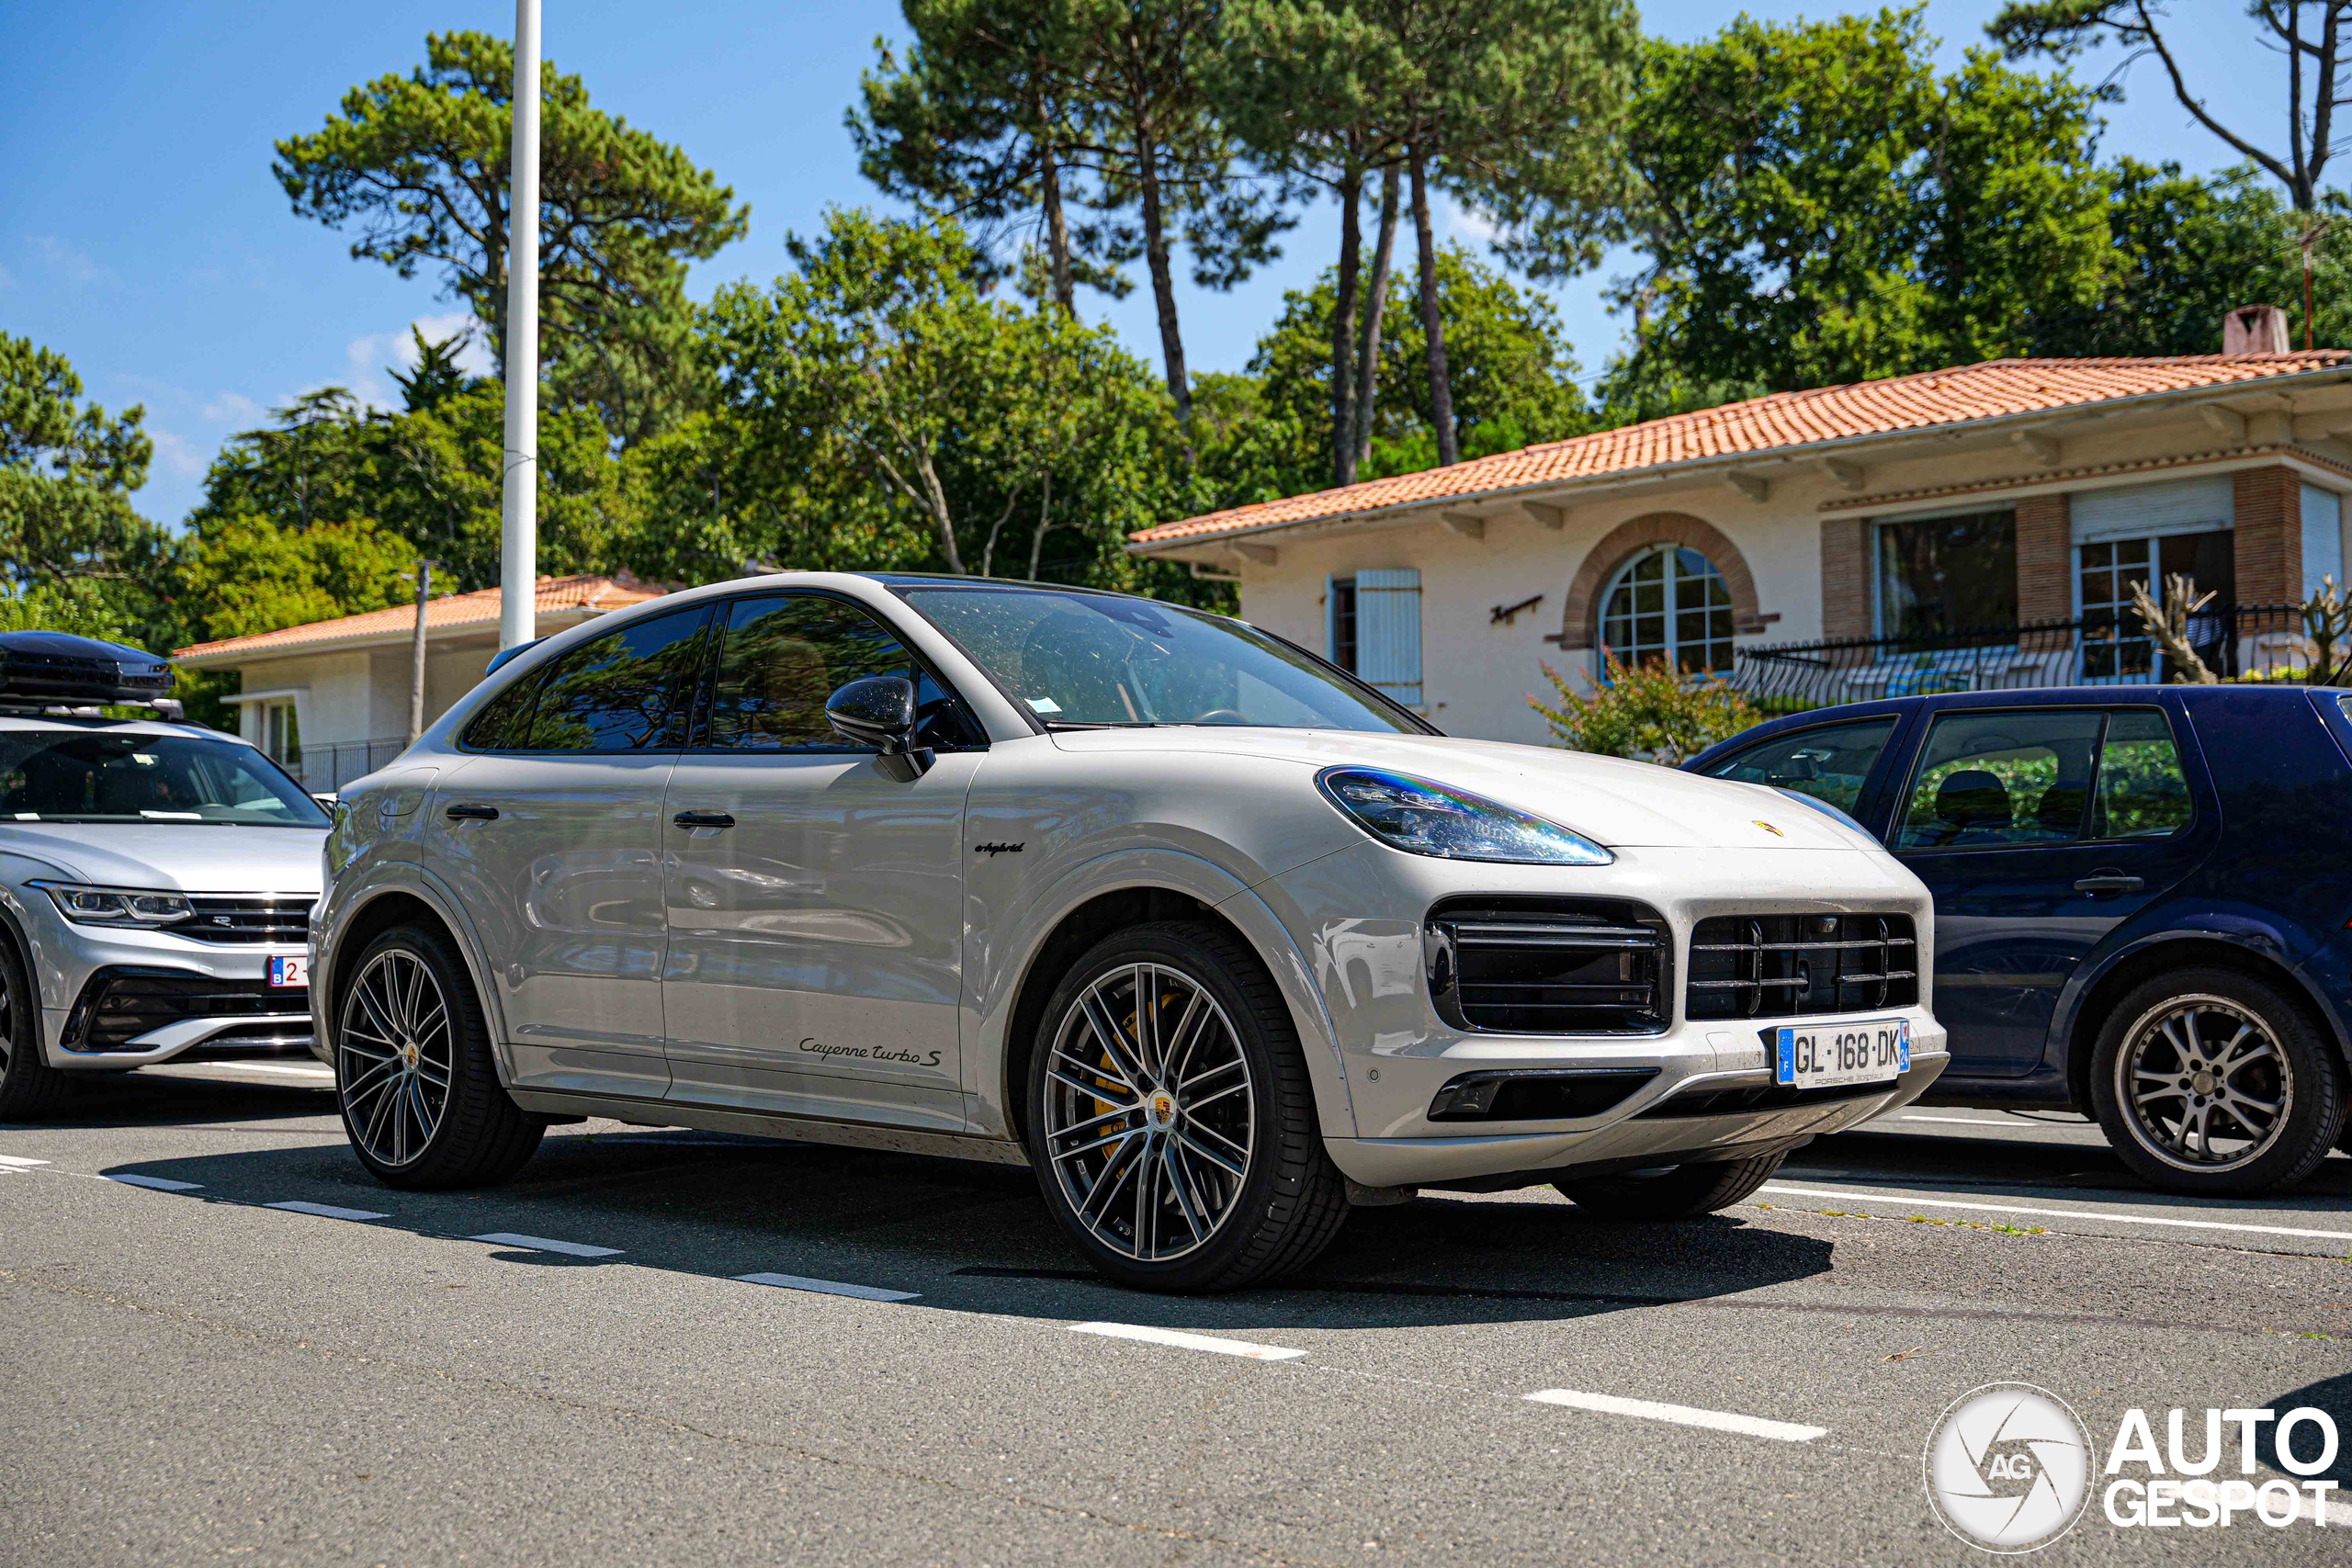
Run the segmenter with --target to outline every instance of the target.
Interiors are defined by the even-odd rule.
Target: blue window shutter
[[[1355,575],[1357,600],[1357,672],[1360,678],[1401,705],[1418,708],[1423,704],[1420,616],[1421,590],[1417,569],[1359,571]]]

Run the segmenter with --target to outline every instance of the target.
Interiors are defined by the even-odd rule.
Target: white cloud
[[[204,401],[200,412],[206,420],[215,423],[232,423],[249,428],[259,424],[265,417],[265,412],[261,405],[252,399],[235,391],[223,391]]]
[[[1487,217],[1464,206],[1450,195],[1440,193],[1440,204],[1449,231],[1455,236],[1491,245],[1501,236],[1500,227]]]
[[[15,275],[5,265],[0,265],[0,290],[13,288],[16,282]]]
[[[397,400],[397,390],[387,373],[391,369],[409,370],[419,357],[412,328],[429,343],[444,342],[454,336],[464,338],[458,355],[459,367],[469,375],[487,376],[494,372],[494,363],[476,319],[461,311],[418,317],[408,327],[354,338],[345,347],[351,389],[368,404],[390,408]]]
[[[187,439],[170,431],[150,427],[148,433],[154,445],[156,457],[167,473],[176,478],[187,479],[201,474],[206,468],[208,459]]]
[[[33,250],[43,263],[73,282],[85,285],[114,281],[114,274],[88,254],[68,244],[54,234],[30,235]]]

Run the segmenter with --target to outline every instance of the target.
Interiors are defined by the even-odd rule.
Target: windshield
[[[1419,732],[1410,716],[1280,641],[1235,621],[1129,597],[1038,589],[923,584],[899,591],[1017,700],[1050,727],[1216,725],[1328,728],[1356,731]]]
[[[92,731],[24,730],[0,733],[0,820],[222,824],[323,829],[329,825],[323,811],[290,778],[250,746],[189,736]]]

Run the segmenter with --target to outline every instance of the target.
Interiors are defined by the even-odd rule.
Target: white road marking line
[[[387,1213],[323,1204],[300,1200],[271,1202],[260,1206],[269,1209],[347,1221],[376,1221],[390,1217]]]
[[[1178,1330],[1107,1322],[1091,1322],[1071,1325],[1071,1331],[1268,1361],[1286,1360],[1306,1356],[1307,1351],[1222,1337],[1195,1334]]]
[[[582,1258],[601,1258],[619,1255],[623,1249],[606,1247],[513,1233],[489,1233],[467,1238],[480,1242],[533,1250],[545,1251]]]
[[[1905,1113],[1898,1118],[1905,1121],[1951,1124],[2015,1128],[2030,1124],[2014,1121]]]
[[[202,1184],[156,1177],[127,1173],[106,1173],[103,1179],[135,1187],[170,1192],[192,1191],[201,1190]]]
[[[2352,1243],[2352,1231],[2345,1231],[2185,1219],[1921,1198],[1860,1190],[1806,1188],[1768,1182],[1760,1190],[1788,1195],[1878,1202],[1894,1207],[1928,1207],[2064,1218],[2120,1224],[2214,1230],[2228,1232],[2318,1238]]]
[[[1600,1413],[1625,1416],[1788,1442],[1808,1442],[1827,1435],[1827,1428],[1690,1406],[1564,1389],[1551,1389],[1524,1395],[1525,1400]]]
[[[46,1166],[51,1163],[44,1160],[21,1156],[0,1155],[0,1167],[21,1169],[26,1169]]]
[[[920,1299],[920,1293],[773,1272],[755,1272],[733,1278],[739,1281],[880,1302],[898,1302]]]

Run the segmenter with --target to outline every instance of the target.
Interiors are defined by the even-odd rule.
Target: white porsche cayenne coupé
[[[1299,1267],[1330,1241],[1351,1204],[1401,1201],[1420,1186],[1486,1191],[1548,1183],[1602,1218],[1668,1219],[1725,1207],[1756,1190],[1792,1147],[1916,1098],[1947,1061],[1918,955],[1932,951],[1929,896],[1868,836],[1794,796],[1624,761],[1450,738],[1319,659],[1238,621],[1125,595],[962,579],[806,573],[739,581],[673,595],[566,631],[506,661],[394,764],[344,792],[311,951],[316,1033],[358,1159],[393,1186],[448,1187],[502,1180],[527,1159],[550,1121],[593,1116],[1029,1165],[1079,1250],[1115,1280],[1162,1291],[1234,1288]]]

